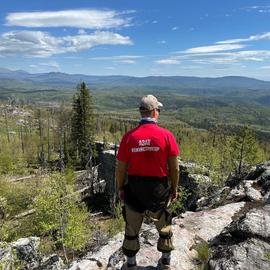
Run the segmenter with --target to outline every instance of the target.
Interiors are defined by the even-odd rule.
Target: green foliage
[[[259,146],[257,141],[256,140],[255,134],[253,130],[248,126],[244,126],[237,135],[233,136],[230,142],[230,153],[231,159],[236,175],[240,176],[242,172],[245,165],[249,165],[254,163],[257,161],[258,157]]]
[[[117,203],[115,207],[115,217],[109,221],[109,224],[107,225],[109,236],[111,236],[111,237],[122,231],[123,231],[124,225],[125,224],[124,221],[122,213],[122,207],[121,203]]]
[[[209,248],[209,244],[207,242],[203,241],[204,242],[200,242],[197,246],[196,244],[195,250],[197,251],[197,258],[199,261],[200,265],[200,269],[202,270],[206,270],[208,269],[209,253],[210,253]]]
[[[184,212],[185,208],[185,202],[188,197],[189,194],[187,192],[183,187],[178,187],[177,194],[178,194],[176,202],[170,204],[170,211],[171,211],[173,215],[179,215]]]
[[[0,178],[0,197],[4,197],[6,201],[6,206],[7,216],[11,217],[18,214],[27,209],[28,209],[31,204],[32,203],[35,192],[35,183],[31,184],[22,182],[16,183],[12,182],[7,179],[2,178],[1,180]]]
[[[72,250],[78,250],[84,247],[91,232],[91,228],[87,226],[88,211],[84,205],[78,205],[79,199],[78,194],[74,193],[73,185],[69,184],[65,176],[58,174],[53,174],[49,179],[45,180],[43,185],[35,199],[33,206],[36,210],[33,220],[33,224],[36,234],[41,235],[47,234],[51,235],[56,245],[59,244],[64,248],[62,249],[68,248]]]
[[[66,247],[73,250],[80,250],[84,247],[86,243],[91,237],[91,230],[90,232],[91,227],[87,225],[88,212],[86,208],[87,207],[79,207],[75,204],[71,205],[70,205],[66,223],[66,227],[63,236],[62,234],[63,239],[61,239]]]
[[[266,253],[265,255],[264,253],[264,258],[270,261],[270,253]]]
[[[11,233],[10,226],[11,224],[4,219],[3,219],[1,220],[0,221],[0,243],[3,242],[4,242],[9,240],[9,237]]]
[[[26,267],[26,263],[21,262],[18,257],[15,249],[12,249],[11,254],[9,255],[12,255],[8,258],[0,261],[0,270],[4,270],[8,269],[13,270],[18,270],[25,269]]]
[[[88,160],[89,151],[89,147],[94,145],[95,124],[92,103],[90,94],[89,90],[83,81],[78,87],[77,92],[73,98],[73,106],[71,122],[71,155],[75,161],[79,161],[82,168],[84,168]]]

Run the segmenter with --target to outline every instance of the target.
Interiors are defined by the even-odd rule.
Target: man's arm
[[[177,189],[179,181],[179,166],[177,156],[171,156],[173,157],[169,157],[168,161],[169,173],[171,181],[171,198],[172,202],[176,201],[177,197]]]
[[[124,193],[123,189],[125,181],[126,174],[128,166],[128,164],[124,162],[118,160],[117,162],[116,171],[116,179],[119,195],[120,199],[123,200],[124,198]]]

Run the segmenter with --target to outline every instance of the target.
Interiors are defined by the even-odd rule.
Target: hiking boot
[[[128,265],[128,263],[124,263],[122,267],[121,266],[121,270],[137,270],[137,265]]]
[[[166,258],[162,258],[164,259],[160,259],[158,263],[159,268],[157,269],[162,270],[171,270],[170,264]]]

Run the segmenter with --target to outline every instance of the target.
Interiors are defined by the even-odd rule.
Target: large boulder
[[[39,254],[37,249],[40,243],[40,239],[37,237],[31,237],[27,238],[22,238],[13,243],[12,246],[16,251],[17,256],[20,261],[23,261],[27,263],[29,269],[32,269],[38,267],[40,263],[41,259],[40,254]]]
[[[216,190],[208,196],[199,198],[197,202],[198,207],[197,210],[200,210],[211,207],[215,207],[226,204],[230,203],[243,201],[247,202],[270,203],[270,161],[266,162],[255,166],[241,178],[237,177],[234,175],[230,175],[225,183],[225,187],[219,190]]]
[[[265,205],[264,207],[251,209],[245,214],[231,223],[222,233],[211,242],[211,258],[209,262],[210,269],[217,270],[234,270],[251,269],[253,270],[270,269],[270,205]]]
[[[2,266],[4,270],[12,270],[18,266],[16,265],[20,265],[19,269],[30,270],[59,270],[63,269],[63,263],[61,259],[56,255],[52,255],[47,258],[42,258],[41,254],[38,251],[38,247],[40,243],[40,239],[37,237],[30,237],[28,238],[23,238],[19,239],[15,242],[8,244],[0,243],[0,266]]]
[[[183,203],[185,210],[192,211],[201,210],[202,204],[207,204],[208,204],[207,199],[209,196],[209,194],[212,194],[218,191],[219,188],[218,185],[213,184],[213,182],[209,176],[209,170],[205,167],[195,163],[191,162],[185,162],[181,161],[179,165],[180,167],[180,187],[182,187],[186,195]],[[203,200],[207,200],[202,203],[198,202],[199,200]]]

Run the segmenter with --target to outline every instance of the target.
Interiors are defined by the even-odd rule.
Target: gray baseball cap
[[[163,104],[159,102],[155,96],[151,95],[145,95],[147,96],[143,96],[140,103],[140,110],[144,110],[151,111],[155,109],[157,109],[164,106],[163,105]]]

